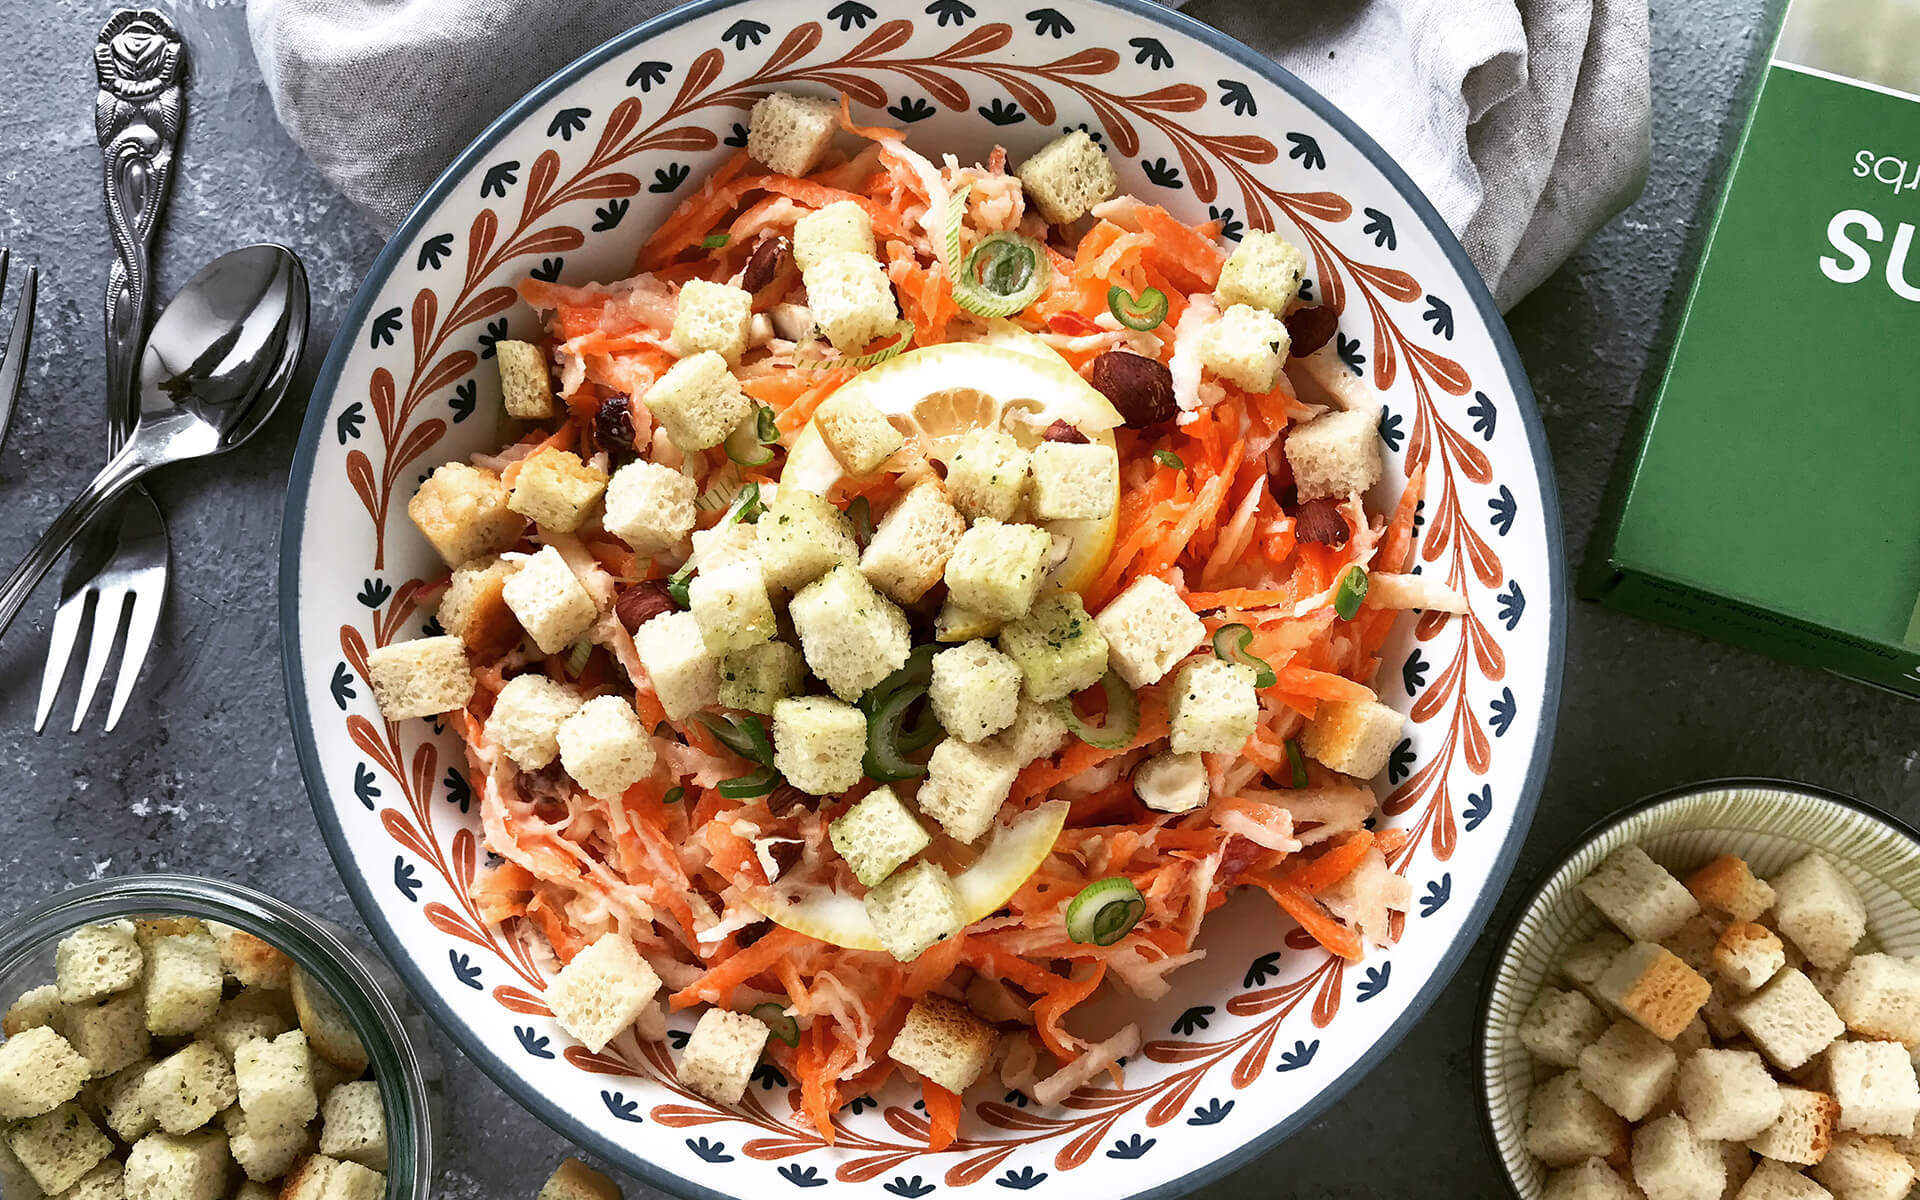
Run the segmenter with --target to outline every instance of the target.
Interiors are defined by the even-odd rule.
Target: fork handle
[[[0,636],[4,633],[37,584],[91,521],[103,509],[129,489],[154,467],[136,440],[125,444],[77,497],[57,517],[0,588]]]
[[[138,412],[136,384],[139,359],[152,299],[151,248],[170,184],[183,115],[185,46],[175,26],[159,11],[121,9],[104,25],[94,50],[99,89],[95,109],[96,132],[102,154],[105,198],[115,259],[110,269],[105,304],[107,399],[110,448],[116,451],[131,431]]]

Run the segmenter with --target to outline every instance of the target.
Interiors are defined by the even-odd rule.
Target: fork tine
[[[28,266],[19,307],[6,345],[4,359],[0,359],[0,443],[4,440],[19,398],[30,348],[37,293],[37,267]],[[0,250],[0,288],[5,285],[5,252]]]
[[[165,589],[135,586],[131,591],[131,607],[126,641],[116,676],[113,695],[105,726],[105,732],[113,732],[124,710],[143,667],[164,607]]]
[[[91,637],[78,696],[76,700],[70,732],[78,732],[91,705],[115,646],[127,595],[123,589],[101,590],[94,612]]]
[[[90,589],[82,589],[65,600],[57,607],[51,627],[48,652],[41,682],[40,693],[33,728],[36,735],[43,732],[59,695],[92,593]]]

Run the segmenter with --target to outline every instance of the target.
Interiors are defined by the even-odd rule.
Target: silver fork
[[[115,253],[107,287],[105,312],[109,453],[117,450],[131,430],[136,413],[135,379],[152,297],[151,247],[170,181],[183,113],[185,48],[172,22],[155,10],[118,10],[103,28],[94,51],[99,88],[95,109],[96,131],[103,158],[105,199]],[[141,487],[93,524],[71,555],[54,621],[33,729],[41,733],[57,700],[75,642],[91,609],[92,629],[71,728],[78,732],[108,665],[124,618],[127,632],[104,729],[115,729],[146,659],[163,610],[169,575],[169,544],[163,517],[150,495]]]
[[[37,295],[38,267],[28,266],[20,298],[20,304],[4,347],[0,352],[0,444],[3,444],[22,390],[25,367],[28,360]],[[4,296],[11,253],[4,247],[0,247],[0,297]]]

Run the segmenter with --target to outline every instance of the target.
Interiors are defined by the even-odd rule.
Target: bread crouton
[[[1078,443],[1045,440],[1029,453],[1030,505],[1034,518],[1045,521],[1067,519],[1101,519],[1111,514],[1118,499],[1118,459],[1113,447],[1096,442]]]
[[[876,249],[872,221],[865,208],[855,201],[844,199],[804,215],[795,221],[792,240],[793,263],[803,272],[839,253],[849,253],[873,257]]]
[[[28,1119],[6,1131],[7,1145],[38,1187],[50,1194],[63,1192],[74,1185],[106,1157],[112,1148],[112,1143],[77,1104],[65,1103],[48,1112]]]
[[[1011,520],[1029,485],[1030,459],[1028,454],[1011,435],[998,430],[981,428],[972,431],[960,440],[947,462],[946,487],[956,509],[969,519]]]
[[[800,693],[806,674],[804,658],[797,648],[784,641],[769,641],[723,656],[718,665],[718,704],[771,716],[776,702]]]
[[[1648,1200],[1717,1200],[1724,1188],[1725,1167],[1716,1147],[1696,1134],[1684,1118],[1670,1114],[1636,1128],[1632,1140],[1632,1175]]]
[[[1920,961],[1878,953],[1861,955],[1853,959],[1831,995],[1831,1004],[1850,1030],[1861,1037],[1900,1042],[1910,1047],[1920,1046]]]
[[[1582,1085],[1628,1121],[1640,1121],[1666,1095],[1677,1070],[1677,1057],[1669,1045],[1637,1025],[1625,1021],[1613,1023],[1596,1041],[1580,1050],[1577,1062]]]
[[[224,972],[217,944],[210,934],[203,931],[158,937],[145,950],[144,999],[147,1029],[156,1036],[177,1036],[195,1032],[214,1017],[223,994]]]
[[[503,599],[503,585],[515,569],[515,565],[497,555],[487,555],[462,564],[454,569],[438,606],[436,618],[447,634],[456,637],[470,653],[480,660],[491,660],[505,655],[515,648],[523,637],[523,630]]]
[[[751,558],[715,569],[699,571],[688,586],[689,609],[693,613],[708,653],[716,657],[772,640],[778,631],[761,564]]]
[[[1569,1069],[1578,1065],[1580,1053],[1608,1030],[1610,1022],[1606,1014],[1583,993],[1548,987],[1542,990],[1520,1025],[1518,1035],[1521,1042],[1532,1055],[1552,1066]]]
[[[1004,626],[997,639],[998,647],[1020,667],[1025,680],[1024,693],[1036,703],[1046,704],[1098,684],[1108,669],[1108,642],[1087,612],[1080,596],[1073,592],[1057,592],[1038,598],[1027,616]]]
[[[879,594],[861,571],[843,563],[804,588],[790,601],[789,612],[799,638],[808,667],[842,700],[852,702],[904,664],[911,650],[909,625],[904,612]]]
[[[605,472],[587,464],[574,452],[546,446],[524,460],[509,493],[509,509],[532,520],[544,531],[573,532],[584,522],[606,489],[608,478]]]
[[[1384,466],[1374,416],[1364,412],[1342,411],[1325,414],[1291,431],[1285,442],[1285,455],[1292,469],[1299,497],[1303,500],[1325,498],[1339,501],[1368,490],[1378,482]]]
[[[383,1173],[388,1168],[388,1149],[384,1109],[377,1081],[364,1080],[345,1083],[334,1089],[322,1105],[322,1128],[319,1138],[319,1152],[330,1157],[356,1163]]]
[[[279,1179],[290,1171],[298,1160],[314,1151],[314,1139],[308,1125],[274,1126],[248,1119],[244,1111],[237,1106],[228,1109],[221,1115],[230,1154],[248,1179],[262,1182]]]
[[[1751,996],[1732,1006],[1731,1013],[1738,1026],[1770,1061],[1787,1072],[1800,1069],[1845,1032],[1845,1025],[1803,972],[1790,967],[1783,969]]]
[[[599,1053],[612,1039],[631,1026],[660,989],[660,979],[626,936],[616,931],[605,934],[579,953],[547,984],[546,999],[561,1027],[593,1053]]]
[[[863,903],[883,948],[900,962],[911,962],[934,943],[959,931],[963,924],[959,898],[947,874],[933,863],[920,862],[898,870],[868,892]]]
[[[825,444],[849,475],[859,477],[873,475],[904,443],[904,436],[872,403],[856,393],[843,390],[832,394],[816,409],[812,421]]]
[[[965,742],[978,742],[1010,726],[1018,713],[1022,675],[1014,661],[982,639],[936,653],[932,660],[928,698],[937,721],[948,734]]]
[[[670,720],[681,721],[694,712],[717,701],[719,689],[719,661],[706,650],[697,619],[689,612],[664,613],[646,622],[633,634],[636,650],[652,686]]]
[[[1764,1159],[1746,1182],[1734,1196],[1732,1200],[1832,1200],[1832,1194],[1785,1163]]]
[[[976,1081],[991,1061],[997,1037],[995,1029],[961,1004],[937,995],[926,995],[913,1003],[887,1054],[895,1062],[914,1070],[920,1077],[956,1094],[963,1092]]]
[[[1894,1042],[1842,1040],[1827,1049],[1828,1077],[1833,1097],[1840,1106],[1839,1129],[1869,1134],[1912,1136],[1920,1109],[1920,1084],[1906,1047]]]
[[[303,1030],[292,1031],[273,1039],[256,1039],[243,1043],[235,1053],[233,1069],[240,1106],[252,1121],[271,1127],[305,1124],[317,1114],[318,1104],[309,1067],[309,1038]]]
[[[1222,306],[1249,305],[1283,317],[1298,298],[1307,263],[1305,254],[1277,232],[1251,229],[1244,233],[1239,244],[1221,267],[1213,295]]]
[[[7,1038],[15,1037],[29,1029],[45,1027],[62,1033],[65,1019],[57,985],[47,984],[23,992],[10,1004],[0,1025],[0,1032]]]
[[[387,1192],[385,1175],[353,1162],[343,1161],[316,1154],[301,1162],[283,1184],[280,1200],[381,1200]]]
[[[557,548],[548,545],[526,558],[502,586],[503,600],[543,654],[559,654],[589,630],[598,616],[597,606]]]
[[[543,1186],[536,1200],[622,1200],[620,1189],[609,1177],[573,1159],[565,1159],[556,1169]]]
[[[1665,948],[1652,943],[1636,942],[1609,965],[1594,986],[1600,997],[1630,1019],[1663,1040],[1677,1036],[1698,1013],[1711,991],[1709,982]]]
[[[773,91],[754,103],[749,119],[747,151],[750,157],[778,175],[805,176],[813,170],[829,147],[837,124],[837,105],[830,99]]]
[[[1781,1102],[1780,1113],[1769,1127],[1747,1142],[1750,1149],[1768,1159],[1804,1166],[1818,1164],[1827,1154],[1837,1129],[1840,1108],[1831,1095],[1817,1090],[1782,1085],[1779,1089]]]
[[[1069,730],[1056,704],[1038,702],[1023,693],[1014,722],[1005,730],[989,739],[989,744],[1020,768],[1042,757],[1051,757],[1064,746],[1069,735]]]
[[[996,637],[1005,623],[954,603],[950,593],[943,601],[935,618],[934,627],[936,641],[947,644],[955,644],[977,639]]]
[[[370,650],[367,657],[367,676],[382,718],[393,722],[463,709],[471,698],[474,682],[465,646],[457,636],[446,635],[393,643]]]
[[[588,701],[561,722],[555,734],[560,760],[567,773],[591,795],[607,803],[617,800],[633,785],[654,772],[655,752],[645,729],[631,703],[619,695],[603,695]]]
[[[209,922],[207,928],[218,946],[224,971],[243,987],[284,991],[291,987],[292,961],[285,953],[259,937],[229,925]]]
[[[1603,929],[1575,946],[1562,957],[1558,967],[1560,977],[1592,998],[1600,1001],[1595,986],[1599,978],[1616,957],[1630,947],[1630,941],[1613,929]]]
[[[603,528],[623,541],[639,555],[654,556],[683,544],[696,523],[697,484],[691,477],[671,468],[643,460],[622,465],[610,478],[604,497]]]
[[[1699,906],[1684,886],[1636,845],[1626,845],[1615,851],[1578,884],[1578,890],[1614,925],[1634,941],[1661,942],[1673,936],[1687,921],[1699,914]]]
[[[1015,171],[1027,198],[1049,224],[1063,225],[1075,221],[1118,193],[1118,178],[1105,153],[1084,130],[1076,129],[1053,139],[1021,163]]]
[[[1597,1158],[1590,1158],[1579,1164],[1554,1172],[1548,1180],[1541,1200],[1640,1200],[1635,1189],[1604,1161]]]
[[[1170,747],[1174,753],[1202,752],[1237,753],[1253,732],[1260,713],[1252,668],[1209,656],[1186,664],[1176,676],[1170,715]]]
[[[843,253],[830,256],[802,274],[810,309],[822,333],[842,355],[859,355],[875,340],[896,330],[901,317],[892,285],[884,267],[871,255]]]
[[[1702,907],[1739,921],[1752,922],[1773,905],[1774,893],[1770,885],[1754,876],[1748,864],[1738,856],[1727,854],[1713,860],[1687,877],[1685,885]]]
[[[149,1060],[144,1060],[98,1082],[95,1102],[106,1125],[120,1141],[131,1144],[157,1128],[157,1123],[145,1105],[145,1076],[154,1064]]]
[[[1722,931],[1713,948],[1713,966],[1718,975],[1743,992],[1749,992],[1761,986],[1785,965],[1785,953],[1780,939],[1770,930],[1754,922],[1736,921]]]
[[[1318,703],[1316,714],[1301,734],[1300,747],[1309,756],[1336,772],[1359,779],[1371,779],[1385,770],[1394,748],[1400,744],[1405,727],[1405,715],[1390,706],[1372,700],[1328,701]]]
[[[880,520],[860,560],[860,569],[876,589],[900,603],[913,604],[939,581],[968,524],[949,503],[942,487],[929,482],[913,489],[897,501]]]
[[[1750,1051],[1706,1048],[1693,1053],[1680,1065],[1675,1091],[1680,1110],[1700,1137],[1743,1142],[1761,1135],[1778,1120],[1782,1108],[1781,1089],[1759,1055]]]
[[[120,921],[79,927],[60,941],[55,952],[56,983],[61,1001],[67,1004],[82,1004],[130,989],[139,982],[145,959],[130,921]]]
[[[1035,526],[981,518],[964,530],[945,566],[944,575],[952,602],[1001,623],[1026,616],[1044,580],[1053,543],[1052,534]]]
[[[1820,1163],[1810,1168],[1809,1174],[1833,1193],[1837,1200],[1904,1200],[1915,1182],[1915,1167],[1883,1137],[1848,1132],[1837,1135],[1830,1150]]]
[[[127,992],[97,1003],[68,1006],[64,1025],[66,1037],[75,1050],[88,1060],[93,1078],[101,1078],[115,1073],[147,1056],[150,1046],[150,1034],[146,1027],[144,1000],[138,992]]]
[[[921,813],[938,821],[947,834],[960,842],[975,842],[991,828],[1010,792],[1019,768],[991,744],[974,745],[950,736],[936,745],[927,765],[927,777],[914,800]]]
[[[121,1163],[110,1158],[103,1160],[60,1195],[59,1200],[124,1200],[123,1168]]]
[[[1582,1086],[1578,1072],[1569,1070],[1533,1087],[1529,1100],[1526,1135],[1526,1147],[1550,1168],[1570,1167],[1591,1158],[1624,1160],[1629,1142],[1628,1123]]]
[[[339,1002],[305,971],[296,967],[292,976],[291,996],[298,1022],[313,1056],[346,1072],[348,1079],[357,1077],[369,1069],[369,1057],[354,1026]],[[314,1069],[316,1095],[323,1090],[317,1064]],[[276,1043],[286,1043],[286,1035],[282,1035]]]
[[[719,445],[755,407],[731,371],[725,358],[713,351],[703,351],[680,359],[653,383],[644,394],[644,402],[677,448],[689,453]]]
[[[508,416],[518,419],[545,420],[555,415],[554,394],[547,357],[539,346],[521,340],[498,339],[493,346],[503,398],[503,405]]]
[[[1244,303],[1231,304],[1206,330],[1199,344],[1200,366],[1249,393],[1264,395],[1276,386],[1290,350],[1291,338],[1286,326],[1273,312]]]
[[[559,754],[558,731],[562,723],[581,707],[580,697],[570,686],[537,674],[523,674],[508,680],[496,697],[495,704],[484,726],[484,736],[500,747],[517,767],[527,771],[539,770],[553,761]]]
[[[1131,687],[1138,689],[1154,685],[1205,639],[1206,630],[1200,617],[1192,612],[1173,587],[1155,576],[1144,576],[1129,585],[1097,614],[1094,621],[1107,641],[1109,665]]]
[[[701,1015],[685,1047],[679,1067],[680,1081],[694,1091],[718,1104],[731,1105],[739,1103],[770,1035],[770,1028],[755,1017],[711,1007]]]
[[[225,1195],[230,1158],[226,1138],[213,1131],[178,1137],[157,1131],[142,1138],[129,1149],[122,1178],[127,1200],[218,1200]]]
[[[687,560],[696,570],[717,570],[737,562],[758,557],[758,525],[740,521],[724,520],[710,528],[695,531],[690,537],[691,553]]]
[[[772,735],[775,768],[796,788],[817,796],[838,794],[855,786],[863,776],[862,764],[867,744],[867,720],[860,710],[849,704],[826,696],[782,699],[774,704]]]
[[[738,287],[692,278],[680,287],[670,337],[670,345],[675,355],[683,357],[707,351],[717,353],[731,366],[737,366],[746,349],[752,309],[752,294]]]
[[[450,567],[511,548],[521,537],[527,521],[509,508],[509,491],[496,473],[459,462],[442,463],[418,488],[408,503],[408,516]]]
[[[931,837],[890,786],[882,785],[870,792],[829,825],[829,834],[833,847],[847,863],[861,884],[870,888],[876,886],[931,843]]]
[[[1792,864],[1773,879],[1775,926],[1780,934],[1792,941],[1813,965],[1830,969],[1844,965],[1865,932],[1865,907],[1858,892],[1825,856],[1812,852]]]
[[[839,564],[857,562],[860,550],[850,521],[844,513],[821,496],[795,486],[781,486],[758,523],[758,554],[768,586],[791,591],[805,586]]]

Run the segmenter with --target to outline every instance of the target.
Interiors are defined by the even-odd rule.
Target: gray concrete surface
[[[117,733],[28,733],[49,602],[44,592],[0,651],[0,911],[102,875],[167,868],[213,874],[257,886],[357,926],[317,834],[288,738],[276,646],[274,569],[281,494],[299,417],[290,410],[252,451],[211,468],[179,470],[156,485],[178,547],[174,604],[141,691]],[[1885,694],[1583,606],[1574,615],[1564,704],[1550,782],[1516,879],[1528,880],[1593,820],[1646,792],[1734,772],[1790,776],[1851,792],[1914,818],[1919,708]],[[1511,316],[1552,440],[1573,554],[1582,551],[1626,417],[1660,351],[1665,317],[1740,106],[1768,0],[1672,0],[1654,5],[1655,155],[1647,193]],[[101,455],[99,307],[106,262],[90,113],[94,85],[87,51],[107,3],[0,0],[0,242],[43,267],[43,310],[24,407],[0,458],[0,560],[15,561],[61,497],[96,468]],[[220,250],[255,239],[283,240],[307,258],[315,291],[314,363],[381,239],[302,159],[277,125],[247,46],[239,0],[194,0],[174,6],[195,50],[191,114],[160,265],[162,295]],[[1476,992],[1488,958],[1483,946],[1400,1050],[1317,1123],[1255,1165],[1208,1189],[1211,1197],[1497,1196],[1502,1183],[1478,1130],[1471,1050]],[[566,1146],[469,1066],[456,1065],[443,1195],[528,1197]]]

